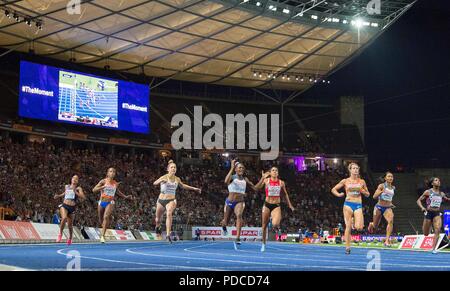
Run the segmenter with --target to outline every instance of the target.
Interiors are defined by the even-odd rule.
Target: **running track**
[[[31,245],[0,245],[0,269],[6,269],[4,265],[34,270],[66,270],[67,263],[73,259],[67,257],[68,252],[75,251],[79,252],[81,270],[102,271],[108,270],[151,271],[306,271],[351,271],[366,270],[368,263],[373,259],[367,254],[374,249],[360,248],[352,248],[352,255],[345,255],[343,246],[324,246],[304,245],[272,242],[267,245],[265,254],[260,252],[260,243],[244,242],[239,250],[235,252],[232,242],[222,242],[184,241],[171,244],[164,242],[109,243],[103,245],[98,243],[92,244],[75,244],[68,248],[65,244]],[[428,252],[406,251],[377,249],[380,255],[381,270],[450,271],[450,253],[440,253],[434,255]]]

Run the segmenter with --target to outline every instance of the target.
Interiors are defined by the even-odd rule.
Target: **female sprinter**
[[[63,204],[59,205],[60,212],[61,216],[60,229],[56,242],[61,242],[64,228],[67,221],[69,232],[69,238],[67,241],[67,245],[71,245],[73,236],[73,228],[74,214],[78,198],[85,200],[85,195],[83,189],[79,185],[79,178],[77,175],[73,175],[70,185],[65,185],[65,191],[61,194],[53,196],[56,199],[64,197]]]
[[[98,205],[98,211],[99,221],[102,226],[101,237],[100,239],[101,243],[105,243],[105,235],[106,231],[109,226],[111,218],[111,215],[114,209],[115,201],[114,201],[116,192],[121,198],[128,199],[133,199],[133,195],[124,195],[117,187],[121,184],[115,180],[116,172],[115,168],[109,168],[107,172],[106,178],[101,180],[93,189],[93,193],[101,192],[101,196]]]
[[[241,243],[240,240],[241,230],[243,222],[242,218],[243,212],[245,208],[245,199],[246,189],[247,183],[253,190],[257,190],[254,184],[248,180],[248,178],[244,177],[245,168],[243,164],[232,160],[230,170],[225,179],[225,184],[227,184],[229,193],[228,197],[225,202],[224,211],[224,218],[221,223],[225,236],[227,233],[227,228],[228,222],[233,211],[236,216],[236,223],[237,235],[234,244],[235,251]],[[233,171],[235,173],[233,176]]]
[[[425,215],[423,226],[423,232],[425,236],[429,235],[431,228],[433,225],[434,234],[434,238],[432,251],[433,255],[437,253],[436,247],[439,240],[440,231],[442,226],[441,209],[441,205],[443,200],[450,201],[450,198],[446,197],[445,193],[441,192],[440,189],[441,183],[439,178],[435,177],[430,180],[429,185],[430,189],[425,191],[420,197],[417,201],[417,204]],[[422,201],[426,199],[427,208],[423,207]]]
[[[167,168],[168,174],[162,176],[152,184],[156,186],[160,185],[160,193],[159,197],[157,201],[156,218],[155,220],[156,224],[156,231],[157,235],[162,235],[161,223],[164,212],[167,211],[166,220],[166,237],[172,244],[171,234],[171,230],[173,217],[173,213],[176,208],[177,204],[176,199],[176,191],[179,185],[183,189],[195,191],[201,194],[201,189],[184,184],[179,177],[176,176],[177,167],[175,163],[171,160],[169,160]]]
[[[392,200],[395,193],[395,186],[392,185],[394,178],[393,174],[390,172],[386,172],[383,178],[385,182],[379,185],[373,197],[374,199],[378,199],[378,203],[375,205],[373,215],[373,222],[370,223],[368,229],[370,233],[373,233],[377,228],[381,220],[382,215],[386,220],[387,224],[386,231],[386,239],[383,246],[389,247],[391,246],[390,241],[390,236],[392,232],[393,228],[393,223],[394,217]]]
[[[345,224],[346,224],[345,233],[346,249],[345,253],[350,254],[352,219],[353,217],[355,222],[355,227],[357,231],[362,231],[364,226],[364,221],[362,205],[362,199],[361,194],[362,194],[369,198],[370,194],[364,180],[360,178],[359,173],[360,167],[355,163],[349,163],[348,169],[351,177],[341,180],[331,191],[336,197],[342,197],[346,196],[346,198],[343,209]],[[338,192],[341,188],[345,188],[345,193]]]
[[[267,227],[269,223],[270,218],[272,218],[272,229],[277,231],[280,225],[281,219],[281,209],[280,205],[281,199],[281,190],[283,190],[284,195],[289,208],[293,211],[295,210],[291,203],[288,193],[286,189],[284,181],[279,179],[279,172],[277,167],[272,167],[269,173],[262,172],[262,177],[260,181],[255,187],[259,189],[265,186],[266,198],[263,206],[262,213],[262,231],[263,241],[261,249],[261,253],[265,251],[267,231]]]

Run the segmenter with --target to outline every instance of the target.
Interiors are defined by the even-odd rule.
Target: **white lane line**
[[[33,271],[30,269],[28,269],[14,266],[8,265],[0,264],[0,271]]]
[[[337,264],[339,263],[347,265],[349,264],[348,260],[330,260],[328,256],[322,256],[314,254],[303,255],[308,257],[306,258],[292,258],[293,255],[297,257],[302,256],[297,254],[290,254],[289,257],[283,257],[277,256],[273,257],[269,257],[269,259],[273,259],[295,261],[309,261],[316,262],[333,263]],[[422,264],[418,265],[414,264],[409,264],[414,261],[410,261],[409,263],[400,264],[398,263],[388,263],[382,260],[381,265],[384,266],[397,266],[402,267],[421,268],[444,269],[450,269],[450,265],[442,265],[442,261],[435,265],[424,265]],[[219,255],[235,257],[246,258],[255,258],[255,256],[236,255],[227,253],[193,251],[192,249],[204,247],[204,245],[194,247],[185,249],[185,251],[206,255]],[[368,261],[364,256],[364,260],[359,262],[354,261],[352,262],[363,264],[365,267]],[[239,252],[244,252],[256,254],[256,252],[247,251],[243,250],[239,250]],[[345,265],[338,268],[347,268]],[[269,246],[267,248],[275,248]],[[349,257],[348,259],[350,260],[353,258]],[[327,258],[325,259],[319,259],[317,258]],[[351,264],[348,268],[352,268]],[[328,268],[325,265],[324,268]],[[257,264],[259,262],[254,262]],[[291,266],[296,266],[295,264]],[[260,252],[257,253],[261,254]]]
[[[417,263],[423,262],[424,263],[434,263],[439,264],[443,263],[443,259],[439,259],[434,254],[432,258],[431,253],[425,253],[419,254],[416,252],[410,254],[410,256],[407,254],[399,255],[391,253],[387,254],[381,252],[383,260],[394,261],[402,260],[406,260],[410,262]],[[336,256],[336,252],[320,252],[320,251],[313,253],[309,253],[308,255],[300,254],[292,254],[293,248],[289,249],[278,248],[268,244],[267,249],[274,249],[285,253],[289,253],[290,256],[295,256],[299,257],[306,256],[310,256],[326,258],[330,256],[324,256],[323,253],[332,255]],[[352,253],[351,256],[353,258],[357,257],[366,260],[366,253],[359,254],[355,253]],[[306,248],[298,248],[297,251],[303,251],[310,252],[310,249]],[[342,254],[337,254],[340,256],[344,256],[343,252]],[[369,249],[372,250],[378,250],[376,249]],[[428,255],[430,257],[424,257]]]
[[[81,256],[80,254],[80,258],[95,260],[109,262],[115,263],[119,263],[135,265],[151,266],[160,267],[166,267],[172,269],[188,269],[205,270],[209,271],[214,269],[198,267],[183,266],[175,265],[153,264],[140,262],[133,262],[121,260],[117,260],[87,256]],[[66,254],[62,252],[69,249],[61,249],[57,251],[58,254],[66,256]]]

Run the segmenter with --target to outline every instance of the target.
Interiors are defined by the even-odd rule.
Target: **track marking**
[[[117,263],[130,264],[138,265],[151,266],[162,267],[166,267],[170,269],[194,269],[199,270],[214,271],[218,271],[221,269],[216,269],[199,267],[195,267],[174,265],[154,264],[139,262],[134,262],[119,260],[114,260],[110,259],[93,257],[89,256],[80,256],[80,258],[95,260],[102,261]],[[62,252],[68,249],[61,249],[57,251],[58,254],[66,256],[66,254]]]

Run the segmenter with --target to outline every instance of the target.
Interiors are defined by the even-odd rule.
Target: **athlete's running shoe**
[[[105,243],[105,240],[104,236],[101,236],[100,241],[101,243]]]
[[[60,234],[62,233],[58,234],[56,241],[58,243],[60,243],[62,239],[62,234]]]
[[[351,249],[350,248],[346,248],[345,253],[345,254],[349,255],[351,253]]]
[[[225,226],[222,227],[223,233],[224,234],[222,235],[227,236],[228,232],[227,231],[227,227]]]
[[[261,248],[261,252],[265,252],[265,244],[262,244]]]
[[[235,250],[237,251],[241,244],[240,240],[237,240],[233,242]]]
[[[72,239],[68,239],[67,242],[67,244],[69,247],[72,243]]]

